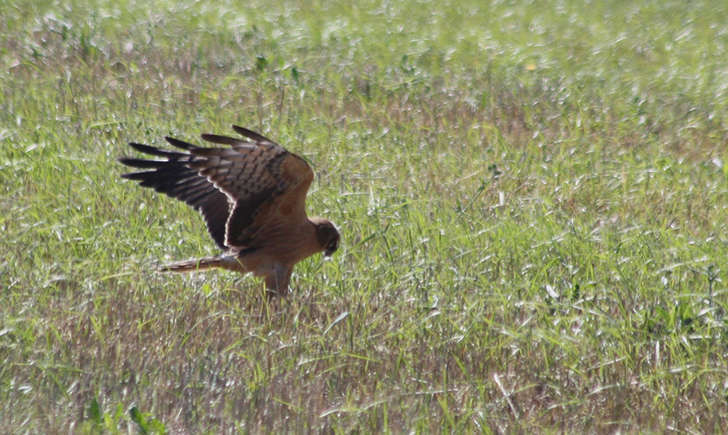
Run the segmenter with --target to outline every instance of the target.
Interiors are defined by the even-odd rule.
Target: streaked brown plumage
[[[214,242],[225,252],[217,256],[174,263],[163,267],[163,271],[187,272],[215,268],[222,268],[263,277],[268,290],[275,294],[286,294],[294,264],[322,250],[327,257],[337,251],[340,235],[334,224],[324,218],[308,218],[305,209],[305,198],[314,175],[306,161],[262,135],[238,126],[232,127],[247,140],[203,133],[203,140],[226,147],[212,148],[201,147],[166,136],[167,142],[185,152],[168,151],[142,144],[129,143],[134,149],[163,159],[151,160],[124,157],[119,159],[121,163],[144,171],[123,174],[124,178],[140,181],[141,185],[181,200],[202,213]]]

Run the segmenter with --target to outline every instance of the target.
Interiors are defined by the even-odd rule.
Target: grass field
[[[721,432],[728,426],[728,299],[726,290],[728,239],[728,4],[719,1],[503,2],[417,0],[341,2],[251,0],[246,2],[25,1],[5,0],[0,13],[0,433],[187,432],[609,432]],[[308,200],[309,213],[332,218],[343,233],[342,247],[330,262],[315,256],[296,267],[290,298],[268,302],[260,281],[224,271],[189,275],[155,273],[157,264],[216,253],[198,213],[183,204],[119,179],[125,168],[114,159],[129,153],[129,140],[161,145],[166,134],[194,141],[204,132],[229,133],[233,122],[262,132],[310,160],[318,173]]]

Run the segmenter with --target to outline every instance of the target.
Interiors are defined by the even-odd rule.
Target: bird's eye
[[[337,250],[338,248],[338,241],[336,240],[327,245],[327,251],[329,252],[333,252]]]

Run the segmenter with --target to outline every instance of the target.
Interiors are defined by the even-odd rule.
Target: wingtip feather
[[[196,146],[192,144],[172,137],[166,136],[165,135],[165,140],[170,144],[178,148],[188,150],[193,150],[197,148]]]
[[[241,135],[250,139],[260,142],[265,142],[276,143],[268,138],[258,133],[243,127],[237,125],[233,125],[232,127],[234,131]]]
[[[121,177],[125,179],[136,180],[145,180],[149,178],[150,174],[153,174],[153,172],[147,171],[145,172],[136,172],[121,174]]]
[[[133,142],[129,142],[129,145],[136,150],[143,153],[157,156],[168,157],[178,155],[178,153],[171,152],[162,150],[158,148],[151,146],[143,144]]]
[[[239,139],[234,138],[215,134],[210,134],[206,133],[201,135],[202,139],[209,142],[213,143],[234,146],[241,145],[245,143]]]

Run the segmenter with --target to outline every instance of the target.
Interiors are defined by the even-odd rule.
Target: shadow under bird
[[[122,174],[123,178],[139,181],[141,186],[148,187],[189,204],[203,215],[212,238],[223,253],[216,256],[173,263],[162,267],[162,271],[183,272],[222,268],[263,277],[268,291],[273,294],[283,295],[288,293],[290,277],[295,264],[319,251],[329,258],[338,248],[340,235],[335,225],[327,219],[306,216],[305,199],[314,175],[311,167],[304,159],[258,133],[239,126],[232,127],[243,139],[211,134],[202,134],[202,140],[225,147],[201,147],[170,137],[165,137],[167,142],[182,151],[169,151],[138,143],[128,143],[135,150],[159,158],[154,160],[125,157],[118,159],[123,164],[143,171]]]

